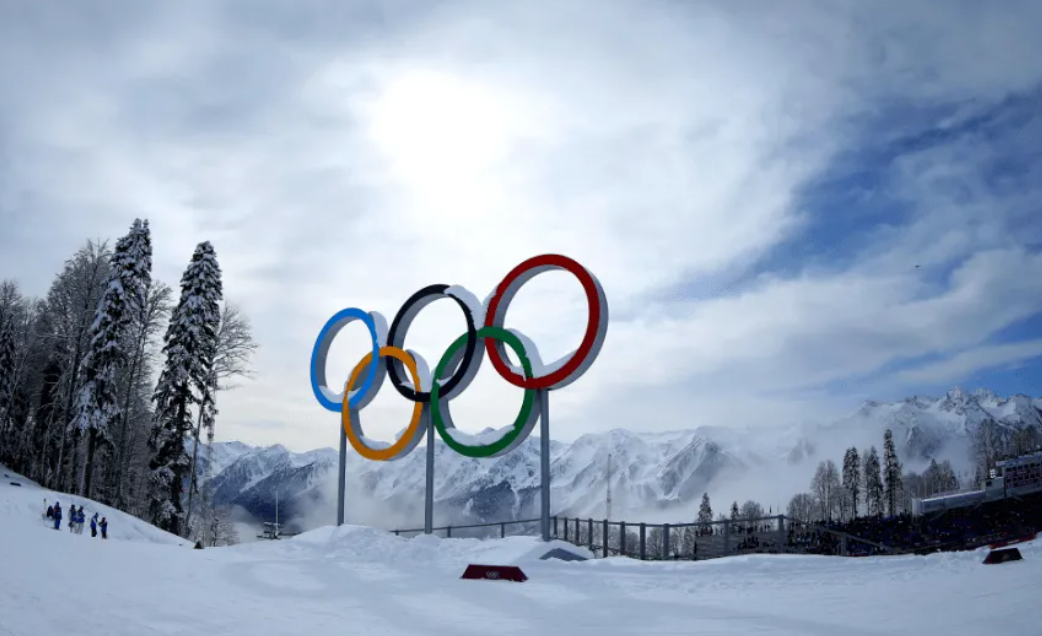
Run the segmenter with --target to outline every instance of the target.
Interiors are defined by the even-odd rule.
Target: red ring
[[[589,316],[585,335],[579,347],[562,367],[544,376],[527,379],[522,375],[512,371],[497,347],[498,342],[491,339],[486,339],[485,346],[491,362],[499,374],[506,380],[515,386],[525,389],[550,389],[566,380],[579,368],[590,354],[597,343],[602,318],[601,303],[603,294],[591,273],[576,261],[563,255],[545,254],[528,259],[511,270],[495,289],[495,293],[487,308],[485,326],[495,326],[496,318],[504,292],[519,278],[533,269],[551,267],[566,270],[575,276],[581,283],[587,296]]]

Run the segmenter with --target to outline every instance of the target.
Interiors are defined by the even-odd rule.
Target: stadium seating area
[[[881,518],[861,518],[842,524],[827,524],[831,529],[888,546],[899,552],[914,552],[922,554],[938,551],[968,550],[1006,539],[1030,535],[1042,530],[1042,492],[1019,498],[1011,498],[970,507],[950,510],[933,515],[916,518],[909,515]],[[818,533],[800,533],[789,540],[811,552],[838,554],[839,542],[835,536]],[[848,554],[873,554],[879,552],[865,544],[849,542]]]

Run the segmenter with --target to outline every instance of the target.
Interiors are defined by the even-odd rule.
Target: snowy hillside
[[[813,636],[1036,635],[1042,618],[1037,590],[1042,589],[1042,545],[1022,545],[1023,562],[982,566],[982,552],[900,557],[859,558],[757,555],[698,562],[638,562],[623,558],[574,562],[533,560],[534,538],[491,540],[419,538],[406,539],[365,527],[322,528],[289,540],[198,550],[130,541],[106,541],[49,530],[38,522],[39,507],[31,503],[41,491],[8,486],[6,480],[0,487],[6,520],[0,551],[0,632],[7,636],[184,634],[271,635],[365,634],[402,636],[504,633],[558,635],[597,634],[601,636],[675,634]],[[519,564],[530,579],[524,583],[459,580],[468,563]]]
[[[0,465],[0,516],[4,521],[5,532],[17,526],[57,534],[70,535],[70,539],[76,541],[101,541],[90,537],[89,521],[95,512],[107,519],[109,541],[125,541],[172,545],[186,545],[185,540],[155,527],[133,516],[110,507],[81,497],[47,490]],[[83,506],[88,521],[82,535],[72,535],[67,527],[68,511],[71,505]],[[58,532],[41,517],[48,505],[60,503],[65,517]],[[4,570],[10,561],[0,559]]]
[[[1022,396],[1002,398],[984,390],[969,394],[955,388],[942,398],[913,397],[896,403],[869,403],[852,416],[828,425],[788,429],[738,430],[721,426],[705,426],[693,430],[659,433],[636,433],[620,429],[581,437],[571,444],[552,443],[553,508],[558,514],[603,517],[610,464],[614,516],[636,515],[649,522],[658,511],[666,522],[688,517],[703,492],[729,499],[752,499],[783,506],[791,495],[806,488],[815,464],[825,458],[840,461],[845,447],[881,446],[884,429],[893,428],[899,453],[909,468],[920,470],[930,458],[949,459],[961,472],[969,469],[969,451],[973,435],[982,425],[1009,433],[1029,426],[1042,430],[1042,401]],[[327,448],[296,455],[281,446],[255,449],[236,442],[215,445],[215,501],[241,506],[258,518],[273,519],[277,490],[281,498],[283,518],[291,520],[316,512],[315,519],[303,527],[328,523],[334,504],[337,451]],[[439,442],[436,451],[436,512],[443,523],[493,521],[538,516],[539,440],[533,436],[508,456],[489,460],[468,459],[452,452]],[[350,509],[379,507],[384,513],[378,522],[414,525],[422,518],[422,497],[425,475],[425,453],[416,452],[398,462],[370,463],[348,452],[348,479],[355,503]],[[355,519],[373,524],[381,515]]]

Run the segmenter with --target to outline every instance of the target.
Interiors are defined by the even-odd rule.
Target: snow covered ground
[[[861,636],[944,634],[948,636],[1038,636],[1042,631],[1042,542],[1021,546],[1025,561],[993,566],[982,566],[983,552],[907,557],[848,559],[835,557],[751,556],[690,563],[643,563],[619,558],[580,563],[531,560],[537,542],[529,537],[486,541],[424,537],[405,539],[364,527],[322,528],[288,540],[196,551],[181,540],[116,511],[84,500],[89,515],[95,509],[110,519],[110,541],[46,528],[40,518],[44,500],[80,504],[77,498],[48,492],[1,468],[0,485],[0,635],[71,635],[88,636],[167,634],[287,635],[354,634],[458,636],[464,634],[614,635],[619,634]],[[467,563],[519,563],[531,579],[524,583],[459,580]]]

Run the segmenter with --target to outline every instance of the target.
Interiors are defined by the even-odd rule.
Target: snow
[[[1042,584],[1042,543],[1019,545],[1025,560],[1001,565],[982,565],[983,552],[872,558],[756,555],[697,562],[639,562],[621,558],[575,562],[537,560],[540,544],[527,536],[501,540],[402,538],[364,526],[324,527],[291,539],[196,551],[167,534],[107,508],[112,538],[108,541],[48,529],[39,521],[43,498],[54,495],[13,475],[0,482],[0,513],[5,514],[4,537],[0,547],[0,634],[22,636],[74,633],[84,636],[163,634],[291,635],[354,634],[457,636],[461,634],[633,635],[673,634],[843,636],[915,635],[975,636],[992,633],[1014,636],[1037,635],[1042,613],[1037,594]],[[519,564],[530,579],[524,583],[459,580],[468,563]],[[25,483],[21,488],[8,485],[11,478]],[[87,501],[87,511],[104,508]],[[64,507],[71,498],[60,494]]]
[[[415,387],[411,381],[411,374],[408,379],[403,381],[403,384],[415,391],[425,392],[430,391],[433,386],[431,370],[426,360],[416,351],[410,349],[405,351],[414,359],[416,365],[418,378],[420,383],[420,388]]]
[[[1031,398],[1019,396],[997,398],[978,392],[963,395],[963,413],[941,411],[946,397],[917,397],[891,404],[869,403],[861,413],[829,425],[806,424],[745,428],[723,425],[659,432],[607,431],[583,436],[571,443],[552,441],[552,503],[556,514],[601,518],[605,512],[605,479],[609,454],[613,463],[613,512],[618,517],[664,522],[693,519],[700,496],[707,491],[719,509],[733,498],[755,500],[776,511],[792,496],[807,489],[816,464],[823,459],[841,460],[843,451],[853,444],[863,450],[874,444],[880,451],[884,429],[892,426],[899,451],[906,451],[906,435],[915,430],[922,439],[936,439],[941,445],[936,460],[951,459],[965,489],[979,486],[972,481],[972,466],[967,466],[968,431],[973,428],[966,413],[976,413],[975,402],[989,400],[1035,408]],[[458,514],[471,498],[480,499],[483,491],[507,481],[515,493],[528,492],[540,485],[538,430],[505,457],[476,461],[447,450],[440,436],[437,440],[436,509]],[[426,453],[415,452],[397,462],[368,462],[349,450],[347,472],[351,483],[365,483],[366,494],[391,507],[401,498],[423,501]],[[452,430],[453,438],[473,444],[487,444],[499,439],[508,420],[492,423],[500,430],[468,436],[469,431]],[[263,463],[257,450],[241,455],[258,479],[270,476],[273,467]],[[482,520],[495,521],[515,513],[509,500],[492,509],[479,505]],[[327,451],[333,469],[320,474],[330,492],[335,490],[336,450]],[[919,471],[927,468],[920,449],[920,460],[901,455],[906,467]],[[1040,413],[1024,410],[1016,427],[1031,426]],[[338,420],[330,428],[330,442],[337,440]],[[772,414],[764,413],[764,422],[771,422]],[[308,465],[310,459],[294,465]]]
[[[133,516],[100,503],[78,496],[55,492],[44,488],[20,475],[0,465],[0,516],[5,522],[5,530],[25,526],[34,530],[48,531],[52,534],[66,536],[72,539],[90,539],[89,519],[96,513],[107,519],[109,540],[171,545],[188,545],[186,540],[159,529]],[[66,524],[71,505],[83,506],[87,521],[82,535],[71,535]],[[41,517],[47,506],[58,501],[64,513],[60,533],[48,528]],[[7,571],[7,563],[14,563],[9,554],[0,557],[0,570]],[[0,596],[6,588],[0,581]],[[10,482],[18,482],[21,486],[13,486]],[[0,634],[4,623],[0,618]],[[0,608],[0,617],[4,616],[5,612]]]
[[[398,442],[396,438],[395,442],[389,442],[373,439],[363,435],[359,435],[360,441],[366,446],[374,450],[384,450],[391,447],[394,443]]]
[[[447,428],[446,431],[452,439],[458,443],[470,446],[483,446],[490,445],[498,441],[513,430],[513,426],[508,426],[497,429],[489,427],[478,433],[467,433],[455,428]]]
[[[479,329],[484,326],[486,305],[482,304],[475,294],[466,288],[458,285],[454,285],[446,289],[445,293],[463,303],[467,308],[472,317],[476,328]]]

